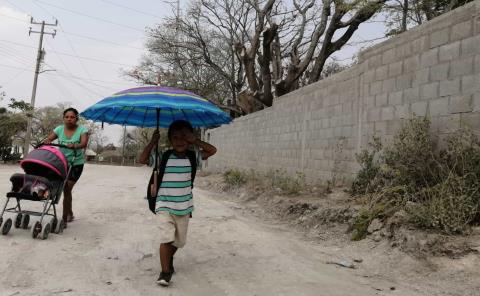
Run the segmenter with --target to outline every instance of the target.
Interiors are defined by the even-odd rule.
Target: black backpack
[[[161,157],[160,165],[158,168],[157,189],[156,191],[158,194],[159,188],[160,188],[165,171],[166,165],[169,158],[174,151],[172,150],[167,150]],[[157,168],[154,168],[150,179],[148,184],[147,191],[147,198],[150,210],[156,215],[155,208],[157,196],[152,196],[151,193],[150,188],[153,183],[154,179],[154,175]],[[197,160],[195,152],[187,149],[186,155],[190,162],[192,170],[191,173],[192,188],[193,190],[193,185],[196,174],[197,166]]]

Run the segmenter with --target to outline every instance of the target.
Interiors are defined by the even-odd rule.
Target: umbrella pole
[[[159,141],[158,141],[155,149],[155,165],[157,170],[159,163],[158,165],[159,145]],[[159,124],[160,114],[160,110],[158,107],[156,110],[156,131],[159,132]]]

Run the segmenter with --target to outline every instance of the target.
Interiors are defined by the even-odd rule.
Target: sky
[[[43,68],[44,72],[39,76],[35,107],[54,105],[61,102],[68,102],[80,112],[101,99],[121,90],[137,86],[135,82],[123,75],[124,71],[136,66],[145,52],[144,45],[146,38],[145,28],[154,26],[166,16],[173,15],[172,1],[152,0],[84,0],[80,1],[68,0],[0,0],[0,91],[5,91],[7,99],[12,97],[30,102],[39,38],[39,34],[29,34],[29,29],[39,31],[41,26],[30,24],[30,17],[36,22],[54,23],[58,19],[58,27],[46,26],[46,32],[56,31],[55,37],[44,35],[43,47],[46,52]],[[362,24],[352,40],[352,46],[347,46],[337,55],[337,59],[348,62],[361,46],[372,44],[362,42],[383,36],[384,28],[377,20],[366,24]],[[117,146],[122,132],[122,127],[105,125],[104,134]],[[187,6],[187,0],[180,0],[181,7]],[[5,105],[9,100],[4,100],[0,105]]]

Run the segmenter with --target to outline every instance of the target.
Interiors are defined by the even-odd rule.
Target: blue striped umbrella
[[[150,86],[129,89],[115,94],[102,100],[91,106],[81,113],[84,118],[99,122],[105,123],[144,127],[162,127],[167,128],[174,120],[186,120],[190,122],[193,127],[213,127],[228,123],[232,120],[229,115],[207,100],[197,95],[187,91],[179,89],[167,87]]]

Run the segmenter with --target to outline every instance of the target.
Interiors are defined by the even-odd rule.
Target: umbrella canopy
[[[169,87],[150,86],[129,89],[115,94],[102,100],[83,111],[81,115],[86,118],[94,121],[115,124],[145,127],[162,127],[167,128],[174,120],[186,120],[190,122],[193,127],[213,127],[228,123],[232,120],[229,115],[207,100],[197,95],[187,91]]]

